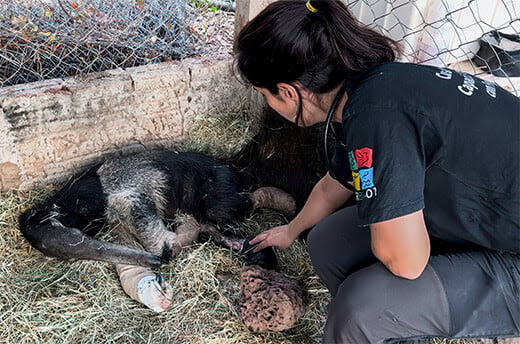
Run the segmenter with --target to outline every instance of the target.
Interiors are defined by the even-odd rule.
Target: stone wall
[[[248,21],[253,18],[271,3],[276,0],[241,0],[236,2],[235,25],[235,35],[242,29]]]
[[[27,189],[35,185],[58,181],[108,155],[133,153],[150,148],[170,148],[179,144],[184,138],[189,125],[196,115],[223,108],[228,109],[243,99],[237,99],[237,93],[244,92],[250,98],[253,108],[261,108],[261,99],[250,94],[236,79],[231,70],[231,57],[216,59],[195,58],[122,70],[115,70],[64,79],[55,79],[32,83],[0,88],[0,192],[12,189]],[[242,0],[237,2],[236,17],[236,32],[273,0]]]
[[[175,146],[182,140],[189,125],[196,114],[203,114],[220,107],[229,107],[236,97],[239,88],[243,89],[231,72],[231,59],[225,57],[215,60],[191,59],[133,68],[125,70],[115,70],[64,79],[56,79],[8,87],[0,89],[0,189],[4,191],[11,189],[26,189],[38,182],[46,183],[61,179],[78,169],[97,161],[106,154],[122,154],[156,147],[167,148]]]

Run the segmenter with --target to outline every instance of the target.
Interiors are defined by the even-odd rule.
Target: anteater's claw
[[[156,268],[160,267],[162,264],[166,263],[168,263],[164,261],[162,257],[156,256],[157,255],[148,254],[147,256],[146,254],[145,260],[144,262],[139,264],[139,265],[147,267]]]

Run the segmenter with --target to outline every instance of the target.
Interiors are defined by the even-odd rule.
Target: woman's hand
[[[251,245],[258,244],[252,252],[257,252],[267,247],[273,246],[281,249],[285,249],[289,247],[295,240],[298,235],[294,236],[289,229],[289,225],[283,225],[276,227],[272,228],[261,233],[251,240],[250,243]]]

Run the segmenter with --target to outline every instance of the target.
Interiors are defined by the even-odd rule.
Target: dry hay
[[[175,291],[175,303],[169,310],[157,315],[127,297],[121,289],[116,273],[110,264],[89,261],[65,262],[54,260],[43,260],[42,254],[30,247],[17,229],[17,215],[30,205],[39,201],[52,187],[30,192],[10,192],[0,195],[0,251],[2,255],[0,266],[0,342],[11,343],[237,343],[300,343],[319,342],[320,331],[324,318],[323,311],[328,300],[327,293],[312,271],[304,245],[299,243],[280,254],[284,274],[302,280],[309,291],[309,310],[295,328],[281,333],[252,334],[242,323],[238,314],[239,286],[239,272],[243,264],[235,254],[228,250],[209,244],[196,244],[185,250],[168,265],[160,269]],[[203,150],[222,156],[231,155],[249,139],[250,125],[242,111],[228,114],[222,113],[217,116],[199,118],[192,128],[193,133],[183,148]],[[280,214],[269,210],[261,210],[243,222],[227,228],[231,232],[252,235],[286,221]],[[202,141],[197,135],[207,138]]]
[[[0,251],[2,258],[0,265],[0,343],[205,343],[209,344],[298,343],[319,343],[325,318],[325,308],[330,299],[327,291],[314,273],[304,244],[299,241],[279,254],[283,274],[300,280],[308,294],[308,305],[306,313],[293,329],[275,333],[254,334],[245,327],[239,317],[239,272],[243,264],[233,252],[210,244],[196,244],[186,249],[161,271],[174,289],[174,305],[162,314],[154,313],[127,297],[121,289],[116,273],[110,264],[90,261],[62,262],[55,260],[44,261],[42,255],[30,247],[17,229],[16,216],[25,208],[41,199],[52,187],[30,192],[10,192],[0,195]],[[234,112],[210,118],[201,117],[192,129],[192,136],[184,148],[205,150],[223,156],[232,154],[249,139],[250,125],[243,112]],[[283,216],[271,210],[262,209],[241,223],[224,229],[249,236],[287,221]],[[434,344],[458,343],[437,339]]]
[[[182,150],[192,150],[204,152],[212,156],[224,159],[229,158],[238,153],[243,146],[251,140],[251,134],[253,123],[245,111],[238,110],[233,112],[217,112],[212,116],[197,116],[189,128],[188,136],[182,146]]]
[[[157,315],[128,298],[121,289],[115,271],[109,264],[87,261],[68,263],[55,260],[44,262],[40,253],[31,248],[21,236],[16,226],[16,216],[23,208],[39,199],[44,192],[33,193],[12,192],[1,195],[0,248],[3,257],[0,267],[0,342],[11,343],[282,343],[295,343],[318,342],[325,303],[326,293],[312,272],[304,246],[300,243],[283,253],[281,259],[286,275],[304,280],[307,289],[311,291],[309,311],[295,328],[281,333],[253,334],[242,324],[238,315],[239,283],[239,271],[243,264],[231,251],[208,244],[197,244],[185,250],[170,264],[160,269],[175,290],[175,304],[165,313]],[[239,225],[227,229],[234,231],[251,234],[284,222],[280,215],[264,209]]]

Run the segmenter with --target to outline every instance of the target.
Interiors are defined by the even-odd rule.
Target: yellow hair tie
[[[319,11],[316,8],[311,5],[310,0],[309,0],[306,2],[306,6],[309,11],[313,13],[317,13]]]

